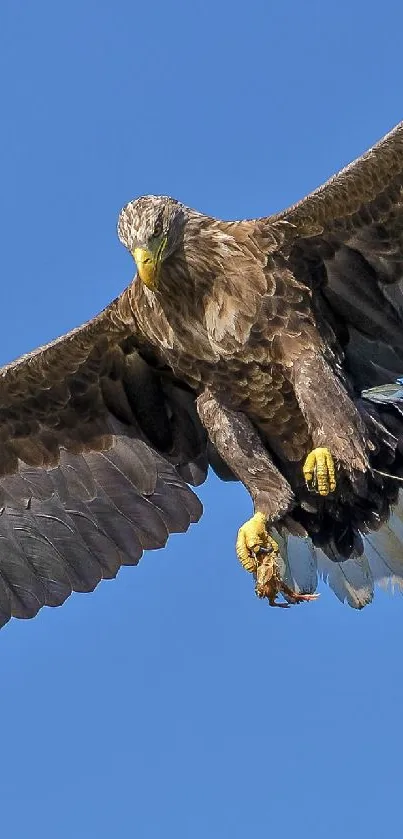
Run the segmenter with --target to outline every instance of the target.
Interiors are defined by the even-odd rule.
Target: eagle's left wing
[[[329,323],[344,351],[349,374],[357,391],[390,382],[403,373],[403,122],[369,151],[301,201],[277,216],[270,219],[270,223],[282,227],[289,249],[289,257],[293,272],[312,289],[314,302],[323,320]]]
[[[282,232],[286,257],[295,276],[311,289],[318,325],[331,356],[340,363],[358,399],[365,389],[377,387],[376,395],[366,394],[375,403],[373,409],[374,423],[380,420],[386,442],[390,433],[391,448],[397,452],[397,462],[384,465],[385,472],[401,472],[400,448],[403,452],[403,401],[398,394],[392,398],[384,387],[403,375],[403,122],[373,148],[298,203],[267,221]],[[403,502],[401,498],[389,520],[380,530],[365,537],[365,555],[340,562],[317,551],[318,567],[339,598],[359,609],[372,599],[374,582],[403,584],[402,558],[403,552]]]

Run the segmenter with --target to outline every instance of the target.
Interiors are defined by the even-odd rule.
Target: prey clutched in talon
[[[317,599],[320,594],[310,593],[300,593],[293,590],[281,579],[278,567],[272,556],[266,555],[263,558],[256,571],[256,582],[255,591],[257,596],[261,598],[266,597],[269,601],[270,606],[284,608],[288,608],[292,605]],[[282,594],[286,598],[288,602],[276,602],[276,598],[278,594]]]
[[[292,604],[318,599],[318,594],[306,594],[293,591],[281,578],[278,563],[279,547],[277,543],[270,535],[268,531],[266,515],[258,512],[239,529],[236,545],[237,556],[245,569],[254,574],[256,580],[255,591],[258,598],[267,598],[271,606],[287,608]],[[276,598],[281,593],[289,602],[276,602]]]
[[[336,488],[336,476],[334,460],[329,449],[325,448],[315,448],[307,456],[303,466],[303,472],[308,488],[322,496],[326,496],[330,493],[334,492]]]

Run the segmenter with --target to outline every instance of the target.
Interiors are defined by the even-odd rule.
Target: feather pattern
[[[372,602],[374,591],[374,581],[369,562],[367,556],[352,557],[345,561],[337,562],[330,559],[324,552],[317,550],[318,570],[323,579],[330,587],[342,603],[346,603],[353,608],[360,609]]]
[[[43,605],[58,606],[74,591],[89,592],[102,580],[115,577],[121,565],[136,565],[145,550],[163,547],[170,533],[185,531],[201,514],[201,504],[180,475],[179,470],[195,471],[199,482],[205,477],[207,466],[205,438],[195,411],[194,399],[172,383],[165,392],[159,376],[127,342],[127,331],[122,319],[122,300],[119,320],[117,303],[82,328],[0,371],[0,619],[1,626],[12,617],[32,618]]]
[[[293,590],[299,593],[314,593],[317,587],[318,577],[318,568],[317,553],[310,539],[298,537],[291,535],[279,534],[278,530],[274,530],[276,541],[278,541],[280,548],[279,568],[281,579]]]

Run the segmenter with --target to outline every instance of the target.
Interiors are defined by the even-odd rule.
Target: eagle
[[[210,466],[223,481],[240,480],[253,500],[253,516],[239,528],[235,551],[244,568],[254,576],[256,595],[284,608],[316,597],[318,573],[327,579],[339,599],[358,609],[372,601],[375,583],[403,583],[403,507],[398,500],[403,473],[403,324],[403,122],[373,148],[298,203],[279,214],[251,220],[225,221],[207,216],[170,197],[148,195],[129,202],[120,212],[117,235],[136,263],[137,273],[126,289],[97,316],[73,331],[0,369],[0,626],[12,617],[33,618],[42,606],[59,606],[74,591],[91,592],[101,580],[115,577],[121,565],[136,565],[145,550],[162,548],[170,533],[183,532],[201,516],[202,507],[192,488],[204,482]]]

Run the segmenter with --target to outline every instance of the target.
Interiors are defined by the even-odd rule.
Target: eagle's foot
[[[278,555],[279,549],[277,542],[270,535],[267,528],[267,521],[266,516],[262,513],[258,512],[239,529],[236,544],[236,551],[238,558],[245,569],[252,573],[256,573],[263,557],[272,556],[274,562],[274,557]]]
[[[267,598],[271,607],[289,608],[290,605],[306,601],[314,600],[320,595],[312,594],[305,594],[294,591],[281,580],[278,563],[279,546],[268,532],[266,515],[258,512],[239,529],[236,545],[236,550],[238,558],[245,569],[254,574],[256,580],[255,591],[258,598]],[[283,594],[289,602],[276,602],[277,594]]]
[[[303,466],[303,472],[307,486],[311,491],[315,491],[322,496],[326,496],[331,493],[336,489],[336,479],[335,466],[332,454],[328,448],[315,448],[307,456]]]

